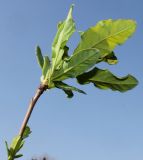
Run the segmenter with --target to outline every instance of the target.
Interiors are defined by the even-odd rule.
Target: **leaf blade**
[[[83,94],[87,94],[82,90],[77,88],[69,85],[61,81],[56,81],[58,82],[54,82],[56,87],[63,90],[68,96],[68,98],[72,98],[73,96],[72,90],[73,91],[75,91]]]
[[[43,56],[41,50],[41,49],[38,45],[36,48],[36,53],[37,61],[39,65],[41,68],[42,70],[44,62]]]
[[[72,17],[73,6],[73,4],[70,8],[68,15],[65,21],[61,22],[59,26],[58,25],[58,30],[52,45],[52,70],[54,71],[62,58],[63,54],[64,54],[64,50],[63,49],[67,42],[71,36],[75,31],[75,25],[74,21]]]
[[[121,19],[115,20],[107,19],[109,20],[105,20],[98,22],[96,26],[90,28],[82,34],[80,43],[79,44],[76,49],[75,48],[74,54],[78,52],[83,49],[90,48],[96,48],[102,51],[103,55],[109,53],[111,53],[117,45],[121,45],[122,44],[129,38],[130,38],[135,31],[136,27],[136,22],[132,20],[128,19]]]
[[[45,77],[47,73],[49,68],[50,68],[50,61],[48,56],[45,56],[43,57],[44,61],[42,70],[42,74],[44,78]]]
[[[138,83],[137,78],[136,80],[133,76],[129,75],[126,76],[121,78],[117,77],[111,73],[111,72],[107,70],[103,70],[99,69],[96,67],[94,69],[77,77],[77,79],[80,84],[84,84],[93,83],[95,87],[102,89],[110,89],[114,91],[116,90],[122,92],[124,92],[134,88]]]
[[[96,49],[87,49],[83,51],[82,51],[77,54],[72,55],[70,59],[69,58],[68,62],[64,62],[63,67],[60,71],[55,72],[55,75],[53,75],[52,80],[55,81],[59,81],[64,80],[68,78],[74,78],[81,74],[92,67],[94,65],[98,62],[101,56],[100,52]]]

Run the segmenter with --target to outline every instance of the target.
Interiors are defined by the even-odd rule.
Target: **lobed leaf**
[[[138,83],[137,78],[136,80],[133,76],[129,75],[126,76],[121,78],[117,77],[110,72],[111,71],[106,70],[102,70],[95,67],[94,69],[77,77],[77,79],[80,84],[84,84],[93,83],[95,87],[97,87],[101,89],[107,89],[116,90],[122,92],[128,91],[129,90],[135,87]]]
[[[75,54],[82,50],[84,50],[88,48],[96,48],[102,51],[103,56],[111,53],[117,45],[121,45],[122,44],[135,32],[136,26],[136,22],[132,20],[128,20],[122,19],[115,20],[107,19],[109,20],[105,20],[98,22],[96,26],[90,28],[81,35],[81,40],[79,44],[75,50],[74,53]]]

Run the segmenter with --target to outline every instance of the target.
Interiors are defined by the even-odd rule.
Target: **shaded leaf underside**
[[[74,91],[84,94],[86,94],[84,91],[77,88],[69,85],[63,82],[59,81],[55,82],[54,82],[56,87],[63,90],[67,95],[68,98],[72,98],[74,94],[73,93],[72,91]]]
[[[103,70],[99,69],[96,67],[94,69],[81,75],[77,77],[78,82],[81,84],[85,84],[92,83],[97,87],[101,89],[107,89],[116,90],[122,92],[124,92],[133,88],[138,84],[138,82],[133,76],[129,75],[126,76],[121,78],[117,77],[111,73],[111,72],[107,70]]]

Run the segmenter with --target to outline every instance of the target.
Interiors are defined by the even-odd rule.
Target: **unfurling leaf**
[[[8,143],[6,142],[5,141],[7,151],[8,159],[9,160],[13,160],[17,158],[19,158],[23,156],[22,154],[18,154],[18,153],[23,146],[24,144],[24,139],[28,137],[29,136],[31,132],[29,127],[27,125],[26,127],[22,137],[18,135],[19,136],[14,137],[10,146],[11,147],[8,147]]]
[[[133,76],[129,75],[121,78],[117,77],[110,72],[111,71],[106,70],[102,70],[95,67],[94,69],[77,77],[77,79],[80,84],[84,84],[93,83],[95,87],[97,87],[101,89],[109,89],[116,90],[122,92],[128,91],[129,90],[135,87],[138,83],[138,82]]]
[[[121,45],[122,44],[135,32],[136,26],[136,22],[132,20],[128,20],[123,19],[115,20],[107,19],[109,20],[105,20],[98,22],[96,26],[90,28],[82,34],[81,39],[81,41],[76,49],[75,48],[74,54],[75,54],[80,51],[89,48],[96,48],[102,51],[103,59],[105,54],[106,55],[108,54],[106,53],[111,53],[117,45]]]
[[[62,68],[58,71],[56,72],[55,73],[52,78],[53,81],[60,81],[64,80],[68,78],[75,78],[79,75],[83,73],[89,69],[96,64],[99,60],[101,56],[100,52],[96,49],[85,49],[87,50],[83,50],[76,54],[72,55],[68,61],[67,62],[65,61],[64,60]]]
[[[33,131],[31,131],[29,126],[26,126],[26,127],[23,134],[22,139],[28,138],[29,136],[32,132]]]
[[[73,96],[73,95],[72,91],[76,91],[83,94],[86,94],[84,91],[77,88],[69,85],[63,82],[59,81],[55,82],[54,82],[56,87],[63,90],[68,96],[68,98],[72,98]]]
[[[64,52],[64,48],[67,42],[71,36],[75,31],[75,24],[72,17],[73,5],[72,5],[70,9],[67,17],[66,20],[65,20],[58,25],[58,30],[53,43],[52,46],[52,74],[53,72],[56,68],[60,62],[63,56]]]

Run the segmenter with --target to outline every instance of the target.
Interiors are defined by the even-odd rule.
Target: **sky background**
[[[109,90],[104,91],[95,88],[91,85],[83,86],[76,85],[80,88],[86,91],[87,95],[75,93],[73,99],[68,100],[62,91],[55,89],[45,93],[38,102],[30,120],[29,124],[33,132],[26,142],[21,152],[25,155],[21,160],[30,160],[31,157],[46,154],[58,160],[143,160],[143,62],[143,0],[137,0],[74,0],[76,1],[66,0],[0,0],[0,90],[0,160],[7,160],[4,141],[6,140],[10,143],[13,136],[17,135],[25,114],[30,99],[34,94],[35,90],[39,84],[41,73],[39,66],[37,65],[35,53],[35,46],[39,44],[44,54],[51,56],[51,45],[57,29],[57,23],[65,18],[71,4],[75,4],[73,15],[78,30],[85,30],[89,27],[94,25],[100,20],[107,19],[129,18],[137,20],[137,30],[133,37],[127,41],[124,45],[116,48],[116,54],[119,60],[118,64],[114,66],[110,66],[106,64],[101,64],[99,68],[108,68],[115,74],[119,76],[124,76],[130,73],[138,79],[140,84],[133,90],[124,93],[114,92]],[[70,54],[78,43],[79,37],[76,32],[69,42]],[[69,84],[76,84],[73,79]]]

